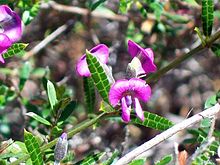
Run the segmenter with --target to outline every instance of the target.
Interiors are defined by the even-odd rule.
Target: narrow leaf
[[[169,120],[163,117],[159,116],[156,114],[155,114],[148,112],[145,111],[144,114],[145,118],[144,121],[142,121],[138,118],[135,115],[135,118],[133,117],[132,116],[131,123],[142,125],[146,127],[152,128],[157,130],[161,130],[162,131],[167,129],[173,126],[173,123]]]
[[[220,44],[212,44],[211,47],[211,49],[217,57],[220,57]]]
[[[94,165],[99,164],[97,162],[107,153],[103,152],[100,152],[102,153],[93,154],[89,155],[82,160],[76,163],[75,165]]]
[[[168,155],[166,156],[165,156],[159,161],[154,164],[156,165],[166,165],[170,163],[173,159],[172,155]]]
[[[20,89],[20,92],[23,88],[25,84],[25,83],[28,79],[30,75],[31,70],[31,66],[29,62],[25,62],[21,69],[20,74],[19,91]]]
[[[45,119],[38,115],[32,112],[28,112],[27,114],[26,112],[26,115],[32,117],[33,118],[39,122],[46,125],[51,126],[51,123]]]
[[[65,121],[70,115],[71,117],[72,112],[76,109],[77,105],[78,104],[74,101],[71,101],[64,109],[61,114],[59,119],[58,122],[63,121]]]
[[[131,165],[145,165],[145,160],[143,159],[136,159],[138,160],[134,160],[130,163],[128,164]]]
[[[40,148],[37,140],[29,131],[28,133],[25,129],[24,134],[24,139],[25,145],[27,149],[33,164],[36,165],[43,165],[43,161],[42,154],[40,150]]]
[[[52,82],[48,80],[47,83],[47,93],[52,110],[54,107],[58,102],[56,94],[56,91],[54,86]]]
[[[103,68],[97,58],[92,55],[89,51],[86,51],[86,58],[88,65],[88,67],[91,73],[92,77],[93,80],[98,90],[104,101],[108,103],[109,102],[108,97],[108,93],[110,88],[110,84],[106,74]]]
[[[94,112],[95,100],[95,92],[94,83],[92,79],[93,78],[88,77],[84,77],[84,89],[85,97],[86,105],[88,113],[92,113]]]
[[[205,36],[210,36],[212,31],[213,20],[214,16],[213,17],[214,9],[214,4],[213,0],[202,0],[202,20],[203,32]]]
[[[115,150],[112,155],[108,160],[103,163],[103,165],[111,165],[113,162],[118,156],[119,155],[119,151],[117,150]]]
[[[25,49],[28,45],[29,44],[21,43],[17,43],[13,44],[10,48],[8,48],[7,52],[2,55],[4,59],[5,58],[9,58],[19,53]]]

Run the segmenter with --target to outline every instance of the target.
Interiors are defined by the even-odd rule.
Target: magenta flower
[[[91,54],[99,59],[101,63],[106,64],[109,56],[109,51],[107,46],[103,44],[100,44],[96,46],[91,49],[90,52]],[[76,72],[77,70],[78,75],[86,77],[90,77],[91,75],[91,73],[90,73],[86,59],[86,55],[84,54],[77,63],[76,68]]]
[[[144,120],[144,116],[142,108],[140,104],[139,100],[146,102],[148,101],[151,95],[151,89],[149,85],[143,80],[136,78],[132,78],[129,80],[119,80],[114,83],[110,89],[109,96],[109,100],[112,106],[114,107],[118,105],[119,102],[121,104],[122,112],[122,118],[125,122],[129,122],[130,120],[130,114],[131,108],[134,108],[135,111],[137,116],[143,121]]]
[[[156,65],[154,63],[154,54],[151,48],[148,48],[144,49],[136,43],[130,40],[128,42],[128,51],[132,57],[132,58],[136,57],[139,58],[140,61],[142,66],[139,66],[137,69],[138,74],[147,74],[153,72],[155,72],[157,69]]]
[[[7,50],[12,44],[20,39],[22,34],[22,29],[21,20],[19,16],[7,6],[5,5],[0,5],[0,62],[4,63],[5,62],[2,56],[2,54],[6,52]]]

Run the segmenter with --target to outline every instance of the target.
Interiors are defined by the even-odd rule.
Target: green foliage
[[[55,108],[54,107],[58,102],[55,88],[52,82],[48,80],[47,81],[47,93],[50,104],[51,105],[51,109]]]
[[[60,117],[59,118],[58,122],[65,122],[63,121],[67,120],[68,117],[71,116],[72,112],[76,109],[77,105],[78,104],[74,101],[72,101],[68,103],[65,107],[61,113]]]
[[[108,160],[103,163],[103,165],[111,165],[113,162],[118,156],[119,155],[119,151],[117,150],[115,150],[112,155]]]
[[[145,165],[145,160],[143,159],[136,159],[138,160],[134,160],[130,163],[128,164],[131,165]]]
[[[40,149],[37,139],[30,133],[25,130],[24,133],[24,139],[25,145],[28,151],[28,153],[29,153],[33,164],[42,165],[43,165],[43,161],[42,154],[40,150]]]
[[[19,85],[19,89],[21,92],[23,88],[25,84],[25,83],[28,79],[30,75],[31,70],[31,66],[29,62],[25,62],[22,67],[20,73],[19,77],[20,77]]]
[[[152,8],[154,12],[154,14],[156,17],[157,21],[160,21],[160,18],[163,12],[163,5],[159,2],[155,2],[157,1],[154,2],[150,4],[150,8]]]
[[[213,106],[217,103],[217,98],[216,94],[214,95],[209,97],[205,102],[205,106],[204,107],[205,109],[209,108]]]
[[[5,58],[9,58],[17,54],[22,52],[28,45],[29,44],[21,43],[14,43],[12,46],[7,49],[7,52],[2,55],[4,59]]]
[[[88,67],[91,73],[92,77],[93,80],[98,90],[104,101],[108,103],[109,102],[108,97],[108,93],[110,88],[110,84],[107,76],[102,66],[96,57],[95,57],[88,51],[86,51],[86,58],[88,65]]]
[[[133,2],[132,0],[120,0],[119,7],[120,12],[124,14],[129,10]]]
[[[146,127],[152,128],[157,130],[161,130],[162,131],[167,129],[173,126],[174,124],[172,122],[165,118],[157,115],[158,114],[154,114],[146,111],[144,113],[144,117],[145,117],[144,121],[142,121],[138,118],[136,117],[131,119],[131,123],[142,125]]]
[[[45,119],[38,115],[32,112],[28,112],[27,114],[26,112],[26,115],[32,117],[33,118],[39,122],[46,125],[51,126],[51,123]]]
[[[170,163],[173,159],[173,156],[172,155],[169,155],[165,156],[159,161],[154,164],[156,165],[166,165]]]
[[[212,44],[211,47],[211,49],[217,57],[220,57],[220,44],[216,43],[217,44]]]
[[[100,104],[100,111],[102,111],[106,113],[109,113],[117,111],[109,104],[104,101],[103,100]]]
[[[84,88],[85,98],[87,111],[88,113],[92,113],[94,112],[95,100],[95,92],[94,83],[92,79],[93,78],[87,77],[85,77],[83,78],[84,82]]]
[[[89,1],[89,7],[91,11],[95,10],[95,9],[105,2],[107,0],[91,0],[93,1]]]
[[[87,156],[82,160],[76,163],[75,165],[93,165],[98,164],[98,161],[107,153],[103,152],[99,152],[101,153],[93,154]]]
[[[202,22],[203,32],[206,37],[210,36],[212,31],[213,19],[214,15],[213,17],[214,9],[214,1],[212,0],[202,0]]]

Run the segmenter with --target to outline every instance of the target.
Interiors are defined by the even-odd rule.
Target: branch
[[[135,158],[141,154],[145,152],[155,146],[172,136],[180,131],[185,129],[201,121],[204,117],[207,118],[211,118],[217,114],[220,110],[220,105],[218,102],[216,105],[203,111],[202,112],[191,117],[185,120],[180,123],[175,125],[167,130],[158,135],[154,138],[148,141],[135,149],[131,151],[127,154],[118,160],[115,164],[116,165],[123,165],[127,164]]]
[[[105,113],[101,113],[101,114],[94,118],[90,120],[86,120],[86,121],[77,125],[72,129],[68,132],[68,138],[70,138],[74,135],[91,126],[97,122],[99,120],[105,115]],[[50,142],[46,144],[41,147],[40,147],[42,154],[46,150],[50,148],[51,148],[56,145],[58,138],[55,139]],[[27,153],[27,155],[25,155],[19,159],[11,163],[10,165],[17,165],[23,162],[29,158],[30,157]]]
[[[177,67],[179,64],[196,54],[197,54],[203,50],[205,50],[205,49],[210,47],[210,45],[216,41],[216,40],[220,38],[220,31],[217,32],[213,35],[211,36],[209,40],[207,40],[204,46],[201,44],[195,48],[193,49],[189,52],[179,57],[178,57],[175,59],[165,67],[159,70],[155,73],[148,77],[146,80],[147,83],[158,80],[161,76],[165,74],[172,69]]]

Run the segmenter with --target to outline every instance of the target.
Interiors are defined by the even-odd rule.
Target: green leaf
[[[111,165],[113,162],[118,156],[119,155],[119,151],[117,150],[115,150],[112,155],[108,160],[103,163],[103,165]]]
[[[28,45],[29,44],[21,43],[15,43],[9,48],[8,48],[7,52],[2,55],[4,59],[5,57],[5,59],[8,58],[9,58],[23,51]]]
[[[131,0],[120,0],[119,9],[122,14],[126,14],[127,12],[130,8],[133,3],[133,1]]]
[[[162,131],[167,129],[173,126],[174,124],[169,120],[163,117],[159,116],[156,114],[155,114],[145,111],[144,114],[145,118],[144,121],[142,121],[138,118],[135,115],[135,118],[133,117],[132,116],[131,123],[142,125],[146,127],[152,128],[157,130],[161,130]]]
[[[206,37],[210,36],[212,31],[213,20],[214,16],[213,17],[214,9],[214,3],[213,1],[215,0],[202,0],[202,20],[203,32]]]
[[[99,6],[107,0],[95,0],[91,1],[91,3],[89,5],[90,10],[93,11],[94,10]]]
[[[161,3],[157,2],[152,2],[154,3],[150,3],[150,9],[151,7],[154,11],[154,15],[156,16],[157,21],[160,21],[160,16],[162,15],[163,11],[163,7]]]
[[[56,91],[54,86],[52,82],[48,80],[47,81],[47,93],[50,104],[52,109],[54,108],[54,107],[58,102],[56,94]]]
[[[76,109],[77,105],[78,104],[74,101],[71,101],[64,109],[61,114],[59,119],[58,122],[65,121],[70,115],[71,117],[72,112]]]
[[[141,159],[136,159],[138,160],[134,160],[130,163],[128,164],[131,165],[145,165],[145,161],[147,160]]]
[[[92,165],[99,164],[97,162],[107,153],[104,152],[99,152],[101,153],[93,154],[87,156],[82,160],[76,163],[75,165]]]
[[[38,115],[32,112],[28,112],[27,114],[26,112],[26,115],[32,117],[33,118],[39,122],[46,125],[51,126],[51,123],[45,119]]]
[[[29,62],[28,61],[24,63],[20,71],[20,75],[18,76],[20,76],[19,89],[21,92],[23,88],[25,84],[25,83],[28,79],[30,75],[31,70],[31,66]]]
[[[95,100],[95,92],[94,83],[92,79],[93,78],[87,77],[85,77],[83,78],[84,82],[84,89],[85,97],[86,105],[88,113],[92,113],[94,112]]]
[[[86,58],[88,65],[88,67],[91,73],[92,77],[93,80],[100,94],[104,101],[108,103],[109,102],[108,97],[108,93],[110,88],[110,84],[106,74],[103,68],[97,58],[92,55],[89,51],[86,51]]]
[[[100,106],[100,111],[102,111],[108,113],[115,112],[116,110],[109,104],[104,101],[101,101]]]
[[[204,107],[205,109],[209,108],[213,106],[217,103],[216,95],[212,95],[214,96],[210,96],[205,102],[205,106]]]
[[[165,156],[159,161],[154,164],[156,165],[166,165],[170,163],[173,159],[172,155],[168,155],[166,156]]]
[[[22,20],[26,26],[27,25],[37,16],[37,15],[39,11],[40,7],[40,4],[37,0],[36,3],[29,6],[28,9],[23,12],[22,16]]]
[[[169,19],[176,23],[184,24],[189,22],[190,20],[186,17],[181,15],[173,14],[172,14],[168,12],[163,12],[163,15],[167,17],[167,19]]]
[[[220,44],[212,44],[211,47],[211,49],[217,57],[220,57]]]
[[[24,134],[24,139],[25,145],[27,149],[33,164],[36,165],[43,165],[43,161],[42,154],[40,150],[40,148],[37,140],[29,131],[28,133],[25,129]]]
[[[211,119],[210,118],[206,118],[202,120],[200,124],[200,127],[203,128],[210,127],[211,125]]]

